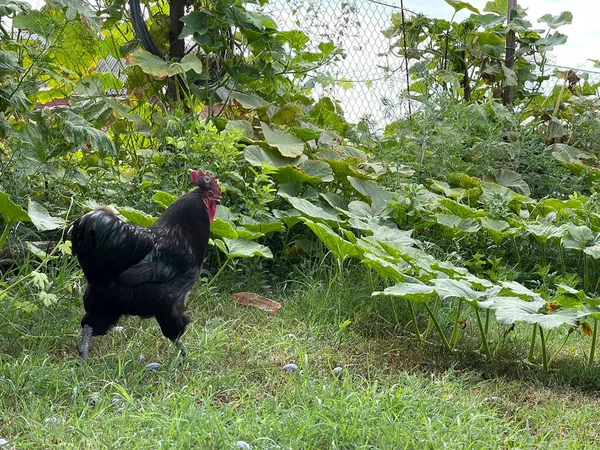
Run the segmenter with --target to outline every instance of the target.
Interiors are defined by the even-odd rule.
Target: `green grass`
[[[432,331],[428,343],[419,344],[410,336],[403,304],[368,297],[370,280],[351,270],[340,284],[330,285],[326,278],[294,275],[283,292],[271,295],[285,304],[276,316],[233,304],[224,285],[208,294],[195,292],[188,305],[194,320],[184,338],[189,355],[182,360],[153,320],[123,319],[124,332],[93,339],[88,367],[79,366],[74,345],[82,310],[78,299],[65,296],[58,305],[29,314],[12,310],[6,300],[0,306],[0,437],[18,449],[61,448],[219,449],[236,448],[236,441],[247,441],[255,449],[281,448],[302,449],[406,448],[410,449],[543,448],[595,448],[600,417],[595,373],[586,370],[579,354],[567,353],[549,374],[519,361],[509,345],[492,364],[470,348],[450,356],[434,343],[438,342]],[[281,369],[287,362],[299,365],[299,372],[289,374]],[[149,361],[162,364],[160,371],[145,370]],[[339,365],[343,369],[339,377],[331,370]]]

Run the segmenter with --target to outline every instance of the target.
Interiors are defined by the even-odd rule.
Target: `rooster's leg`
[[[83,326],[83,327],[78,340],[77,345],[78,350],[80,359],[81,362],[85,364],[88,357],[89,347],[93,332],[93,328],[87,324]]]
[[[171,341],[174,343],[174,344],[178,349],[182,356],[185,357],[186,355],[186,350],[185,346],[181,340],[182,339],[178,338]]]

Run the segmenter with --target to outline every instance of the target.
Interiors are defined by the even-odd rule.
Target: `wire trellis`
[[[326,94],[339,101],[348,121],[355,123],[362,119],[368,119],[375,129],[381,130],[387,123],[411,114],[411,106],[408,76],[409,61],[391,50],[394,43],[383,35],[383,31],[391,25],[391,17],[394,13],[402,15],[402,23],[419,13],[410,8],[405,7],[407,2],[400,0],[381,1],[377,0],[271,0],[264,8],[265,12],[275,19],[281,30],[300,29],[308,35],[313,42],[332,41],[346,52],[346,58],[321,69],[332,74],[334,79],[346,86],[353,85],[350,89],[337,86],[315,90],[315,96]],[[551,77],[537,88],[544,92],[549,92],[553,85],[564,82],[550,72],[554,69],[563,72],[571,70],[584,77],[592,85],[600,83],[600,71],[560,66],[547,61],[545,73]]]
[[[353,123],[365,119],[377,130],[382,130],[386,124],[409,114],[411,106],[407,88],[407,60],[391,50],[394,43],[384,35],[383,31],[391,25],[391,15],[404,13],[407,20],[417,14],[404,0],[271,0],[261,8],[275,20],[280,30],[300,29],[311,38],[312,46],[322,42],[332,41],[345,52],[346,57],[319,69],[330,74],[337,83],[324,87],[317,83],[313,91],[315,98],[326,95],[340,102],[346,120]],[[104,102],[106,96],[118,98],[126,93],[123,84],[127,81],[125,70],[126,65],[116,49],[98,62],[94,71],[98,74],[109,74],[113,77],[98,77],[90,80],[90,70],[89,61],[96,49],[90,44],[90,55],[72,55],[73,61],[66,65],[83,80],[70,96],[78,96],[77,102],[84,100],[88,103]],[[549,62],[546,68],[562,71],[573,70],[580,76],[584,76],[592,86],[600,81],[600,71],[586,70],[555,65]],[[88,36],[80,38],[95,42],[99,35],[90,28]],[[554,76],[545,83],[545,89],[563,81]],[[60,104],[73,104],[73,98],[68,98]],[[48,106],[52,106],[56,102],[49,102]]]
[[[389,27],[391,15],[402,11],[400,1],[356,0],[332,1],[310,0],[271,0],[263,8],[266,14],[274,18],[280,30],[299,29],[309,36],[313,43],[331,41],[344,51],[346,57],[323,68],[327,72],[337,81],[337,85],[323,88],[317,85],[314,91],[316,97],[327,95],[340,102],[346,120],[355,123],[364,118],[380,130],[384,124],[403,116],[409,112],[409,103],[405,92],[406,86],[406,73],[403,60],[389,54],[391,41],[383,35],[383,30]]]

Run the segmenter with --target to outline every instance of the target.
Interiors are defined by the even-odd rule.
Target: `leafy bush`
[[[531,325],[530,361],[540,360],[546,370],[554,357],[547,354],[549,330],[565,327],[569,337],[592,332],[593,340],[587,363],[592,366],[600,310],[595,281],[600,274],[600,215],[594,183],[598,178],[594,125],[598,119],[594,101],[577,100],[590,86],[577,90],[568,77],[547,98],[554,108],[548,116],[536,93],[531,104],[514,112],[495,101],[481,82],[468,79],[473,101],[460,103],[455,79],[440,70],[440,52],[428,52],[432,66],[421,66],[418,83],[433,77],[442,89],[427,94],[418,113],[389,125],[383,136],[374,135],[365,122],[353,126],[345,122],[339,103],[327,97],[312,102],[310,89],[303,87],[311,71],[342,53],[328,42],[311,48],[301,32],[279,32],[268,17],[246,10],[242,2],[217,2],[216,11],[202,10],[185,17],[185,30],[207,53],[214,44],[198,33],[200,14],[218,29],[235,25],[241,30],[235,37],[249,59],[225,59],[230,91],[218,109],[213,94],[199,92],[197,81],[207,74],[197,58],[163,61],[134,47],[119,13],[101,23],[92,19],[87,8],[32,12],[18,1],[10,12],[17,24],[32,33],[47,20],[49,49],[40,50],[38,39],[29,46],[18,36],[3,36],[8,48],[0,53],[10,70],[0,71],[4,86],[12,86],[14,95],[2,97],[3,129],[0,200],[3,223],[0,251],[10,234],[28,242],[26,251],[18,256],[16,242],[8,242],[13,264],[2,273],[0,300],[9,299],[16,305],[49,305],[60,299],[61,292],[78,293],[81,275],[72,268],[65,226],[76,216],[102,203],[114,205],[124,219],[146,227],[189,186],[187,169],[201,167],[216,174],[223,189],[223,203],[211,228],[213,250],[207,264],[209,289],[221,275],[237,288],[271,289],[276,280],[298,272],[294,266],[319,268],[328,263],[331,275],[325,296],[339,303],[328,308],[342,324],[344,299],[331,294],[341,277],[362,273],[367,274],[372,295],[400,299],[407,307],[415,338],[423,341],[433,329],[449,352],[458,347],[467,320],[479,337],[484,355],[493,357],[501,339],[489,330],[493,315],[502,326]],[[62,57],[71,47],[58,39],[60,27],[72,33],[104,30],[103,39],[93,40],[82,68],[66,67],[69,77],[58,76]],[[121,48],[129,57],[121,98],[107,98],[108,85],[88,70],[114,51]],[[465,42],[477,49],[486,44],[496,53],[504,27],[497,10],[490,16],[478,15],[484,32],[466,22],[451,32],[465,32]],[[520,37],[536,55],[541,40],[556,44],[563,38],[553,32],[544,38],[525,29]],[[69,98],[72,107],[34,110],[32,100]],[[513,77],[510,71],[497,72],[486,59],[483,73],[494,76],[492,88]],[[519,98],[528,98],[524,80],[532,78],[531,63],[522,60]],[[82,100],[82,85],[97,87],[100,101],[91,105]],[[411,27],[415,43],[430,24],[420,18]],[[571,20],[563,15],[544,19],[552,29]],[[40,91],[37,85],[48,71],[47,89]],[[40,238],[49,246],[45,252],[33,243]],[[238,17],[218,9],[229,7],[240,13]],[[169,99],[174,82],[180,94]],[[534,352],[539,338],[541,353],[539,359]],[[33,60],[34,50],[47,57]],[[440,47],[439,35],[430,43]],[[474,10],[462,2],[454,6]]]
[[[465,104],[444,96],[440,96],[409,119],[395,122],[387,126],[384,135],[389,140],[376,153],[389,162],[406,164],[415,169],[417,180],[426,184],[428,179],[449,180],[452,173],[462,173],[479,178],[493,180],[501,170],[510,170],[520,174],[529,187],[533,197],[540,198],[550,195],[564,198],[576,190],[586,192],[588,188],[585,178],[573,175],[550,156],[552,151],[544,142],[544,137],[536,133],[537,123],[533,122],[523,125],[518,123],[518,116],[497,103]]]

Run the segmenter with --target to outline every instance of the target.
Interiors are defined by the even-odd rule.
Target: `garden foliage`
[[[184,16],[182,37],[191,38],[206,55],[218,53],[224,45],[220,29],[233,28],[236,52],[223,57],[220,89],[208,88],[206,58],[192,53],[179,60],[163,60],[143,50],[132,34],[119,1],[97,12],[77,2],[51,0],[38,12],[18,0],[0,2],[0,13],[13,27],[3,33],[0,54],[0,209],[4,226],[0,246],[5,262],[0,283],[0,299],[11,307],[34,308],[79,295],[81,276],[73,267],[66,230],[71,220],[102,203],[112,205],[124,219],[147,227],[178,196],[187,190],[187,169],[200,167],[215,173],[223,189],[223,203],[211,228],[213,252],[208,265],[209,287],[226,268],[239,268],[243,258],[257,260],[254,270],[291,267],[299,259],[326,259],[342,277],[345,265],[358,264],[379,277],[373,296],[393,296],[410,311],[415,338],[425,340],[431,327],[449,352],[458,347],[465,323],[473,324],[486,356],[494,357],[492,319],[505,326],[531,326],[531,362],[539,358],[546,369],[553,357],[546,351],[551,329],[568,328],[567,336],[593,334],[588,363],[593,364],[600,299],[597,294],[600,269],[600,212],[596,183],[600,170],[596,167],[598,110],[594,95],[598,87],[571,73],[558,74],[559,83],[545,92],[547,52],[567,39],[555,29],[571,21],[570,13],[540,18],[546,30],[533,29],[520,8],[507,24],[502,2],[489,2],[483,14],[467,3],[447,0],[458,10],[466,8],[473,14],[461,23],[415,16],[404,29],[394,15],[387,37],[407,37],[408,46],[402,50],[412,63],[410,92],[421,105],[413,116],[389,124],[381,137],[371,132],[365,122],[348,125],[338,102],[327,97],[313,100],[311,89],[328,62],[344,55],[333,43],[311,43],[301,31],[279,31],[273,20],[240,0],[222,0]],[[503,39],[508,29],[517,32],[519,49],[514,69],[503,66]],[[157,39],[164,34],[166,4],[156,3],[150,29]],[[506,107],[495,97],[507,84],[516,87],[515,106]],[[110,56],[120,63],[121,74],[97,72],[95,68]],[[64,107],[39,107],[61,100]],[[427,330],[423,330],[422,313],[428,316]],[[440,314],[451,314],[450,328]],[[539,335],[541,355],[534,354]],[[54,245],[40,249],[40,241]]]

